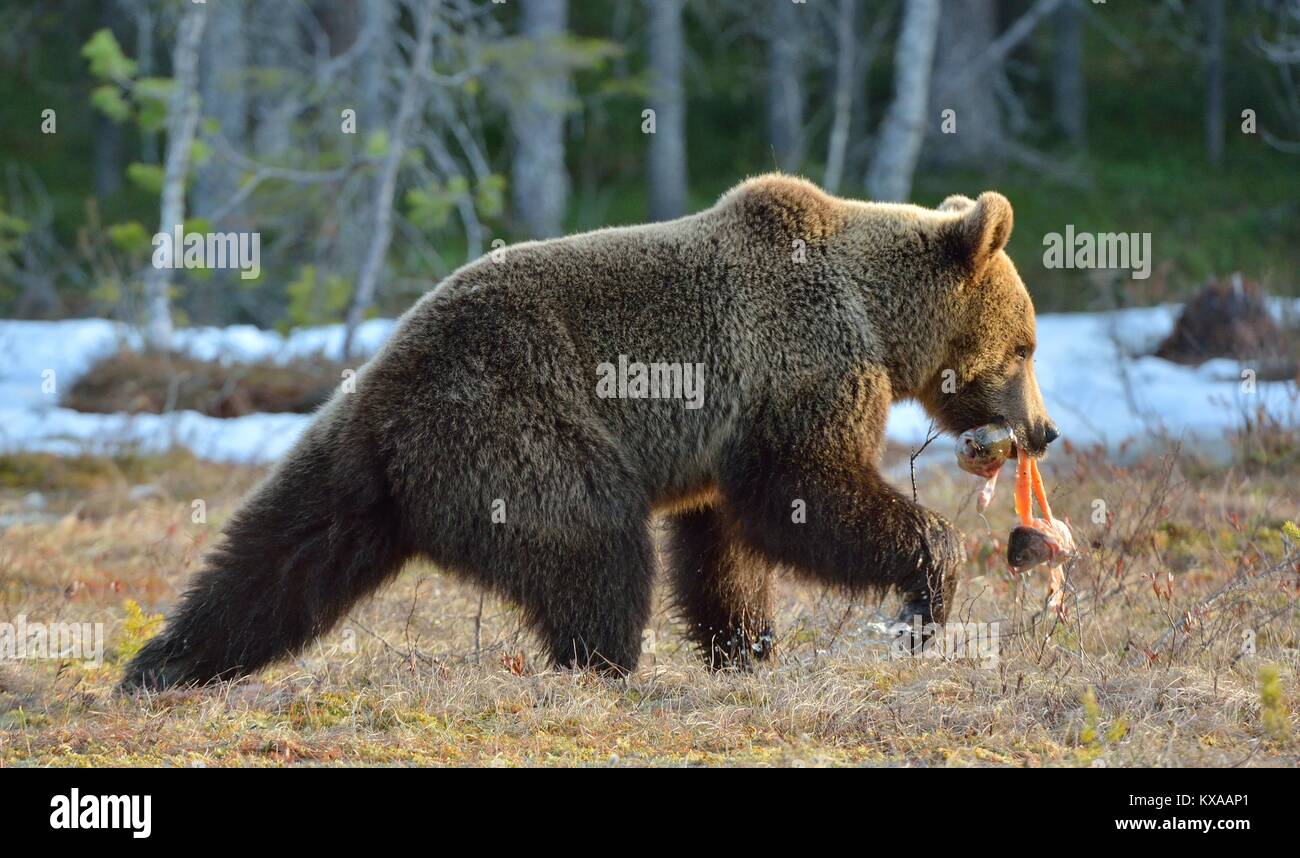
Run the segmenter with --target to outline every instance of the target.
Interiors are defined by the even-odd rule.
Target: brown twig
[[[940,433],[932,421],[926,438],[922,445],[917,449],[911,452],[909,460],[909,467],[910,471],[913,501],[917,502],[917,490],[915,474],[915,463],[917,459],[924,451],[929,446],[931,442],[938,438]]]

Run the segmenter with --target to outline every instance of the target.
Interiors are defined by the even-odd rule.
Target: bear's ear
[[[964,195],[959,194],[949,195],[939,206],[937,210],[943,212],[963,212],[976,205],[975,201]]]
[[[981,268],[994,254],[1005,248],[1012,230],[1013,214],[1010,202],[1002,195],[996,192],[989,191],[983,193],[970,205],[962,209],[955,209],[960,213],[950,227],[954,232],[961,255],[976,269]],[[944,210],[954,198],[950,197],[940,208]]]

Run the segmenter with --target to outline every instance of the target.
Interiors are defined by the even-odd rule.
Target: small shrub
[[[1081,701],[1084,712],[1084,726],[1079,735],[1079,742],[1083,745],[1091,745],[1098,740],[1098,729],[1100,718],[1100,709],[1097,702],[1094,689],[1090,686],[1086,690]]]
[[[1289,733],[1288,712],[1283,699],[1279,668],[1275,665],[1264,665],[1259,670],[1258,679],[1261,719],[1261,724],[1266,735],[1275,740],[1283,741]]]
[[[99,361],[70,387],[60,403],[65,407],[92,413],[163,413],[179,410],[193,410],[212,417],[231,418],[253,413],[310,413],[326,401],[342,379],[343,364],[321,359],[302,359],[286,363],[244,363],[224,364],[177,354],[145,354],[122,350]]]
[[[163,614],[146,614],[135,600],[127,599],[123,606],[126,615],[123,623],[122,634],[115,650],[115,658],[120,663],[128,663],[157,632],[164,619]]]
[[[1212,358],[1229,358],[1258,363],[1261,378],[1286,379],[1294,377],[1296,371],[1294,347],[1270,310],[1266,294],[1258,284],[1235,274],[1221,281],[1210,281],[1185,304],[1171,333],[1155,352],[1156,356],[1178,363],[1196,365]]]

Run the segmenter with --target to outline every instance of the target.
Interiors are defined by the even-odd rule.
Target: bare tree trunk
[[[122,156],[122,130],[120,125],[97,110],[93,119],[92,164],[94,193],[101,201],[117,193],[121,189],[123,171]]]
[[[389,127],[396,109],[393,104],[395,87],[389,77],[395,64],[390,61],[396,46],[398,4],[392,0],[366,0],[362,8],[361,31],[359,38],[365,40],[365,48],[358,60],[360,68],[356,77],[356,101],[348,106],[356,110],[358,143],[364,145],[368,129]],[[354,277],[354,286],[359,280],[373,232],[374,209],[371,204],[378,190],[379,178],[367,172],[357,177],[359,187],[344,214],[344,226],[341,232],[339,267]]]
[[[864,59],[858,62],[850,120],[849,149],[845,170],[841,181],[850,185],[865,183],[865,173],[870,161],[871,153],[874,149],[871,130],[873,126],[872,112],[874,107],[870,97],[869,85],[871,64]]]
[[[173,56],[173,88],[168,110],[168,135],[161,196],[159,233],[171,233],[174,227],[183,224],[185,216],[185,182],[199,114],[197,90],[197,61],[206,18],[207,4],[187,4],[180,21]],[[168,267],[150,266],[146,271],[144,286],[146,309],[146,343],[152,350],[165,350],[170,347],[173,331],[170,299],[171,271]],[[173,254],[183,253],[183,248],[173,248]]]
[[[147,0],[136,0],[132,3],[136,32],[136,53],[137,67],[140,77],[149,77],[156,74],[154,66],[154,15]],[[141,162],[148,164],[157,164],[159,159],[159,142],[156,132],[140,130]]]
[[[827,162],[823,183],[824,187],[832,193],[836,193],[843,177],[852,116],[852,109],[856,75],[855,47],[857,42],[856,21],[856,0],[838,0],[836,67],[833,101],[833,117],[828,143]]]
[[[11,212],[25,220],[27,227],[19,242],[18,252],[3,275],[22,287],[13,309],[14,318],[60,318],[64,312],[63,303],[55,284],[60,272],[59,260],[65,253],[55,236],[53,228],[54,214],[49,194],[35,173],[16,164],[9,164],[4,171],[4,199]]]
[[[1084,11],[1081,0],[1064,0],[1053,19],[1053,88],[1054,114],[1057,125],[1067,140],[1075,146],[1083,146],[1086,141],[1086,94],[1084,81],[1083,54]]]
[[[892,4],[874,5],[865,6],[866,13],[857,26],[867,25],[865,38],[856,46],[855,65],[847,156],[841,183],[849,185],[863,185],[875,142],[872,138],[872,106],[869,87],[870,75],[876,53],[894,29],[893,22],[897,10]]]
[[[388,149],[382,167],[374,201],[371,241],[358,278],[357,287],[346,318],[343,353],[345,360],[352,356],[356,330],[372,304],[392,235],[393,206],[398,175],[412,125],[424,102],[427,91],[426,75],[430,67],[435,17],[433,9],[434,0],[420,0],[417,11],[416,41],[399,102],[397,114],[392,124]]]
[[[768,122],[769,138],[779,169],[792,173],[799,169],[804,159],[803,105],[801,52],[805,27],[803,17],[807,12],[806,6],[783,0],[768,0],[772,4],[768,25]]]
[[[336,56],[349,48],[359,37],[365,13],[364,8],[371,0],[334,0],[330,3],[323,5],[318,15],[328,41],[330,56]]]
[[[215,120],[219,134],[239,152],[247,151],[247,102],[243,77],[247,63],[243,0],[222,0],[212,4],[200,57],[199,88],[204,124]],[[213,223],[213,229],[229,223],[233,229],[246,229],[241,205],[228,206],[239,190],[241,170],[214,145],[213,156],[204,164],[196,167],[190,195],[190,207],[196,216],[213,220],[215,216],[226,223]],[[232,269],[211,271],[212,279],[207,288],[186,296],[185,307],[193,317],[217,324],[231,305],[226,297],[234,278]]]
[[[1062,0],[1036,0],[1036,2],[999,36],[968,70],[971,77],[979,77],[1002,64],[1010,53],[1032,34],[1040,22],[1056,11]]]
[[[687,159],[685,135],[685,107],[682,80],[682,0],[650,0],[650,30],[649,47],[652,78],[652,107],[655,112],[655,133],[650,136],[648,172],[649,188],[649,215],[652,220],[668,220],[685,214],[687,204]]]
[[[122,154],[123,135],[121,126],[100,111],[94,111],[92,149],[92,165],[94,193],[101,201],[117,193],[121,186],[123,173]],[[124,44],[123,11],[115,0],[104,0],[101,9],[101,26],[109,28],[120,45]]]
[[[261,74],[273,80],[275,75],[293,75],[295,62],[300,53],[298,5],[286,2],[257,3],[251,10],[254,63]],[[291,144],[292,119],[299,106],[291,99],[285,98],[279,87],[263,85],[259,88],[254,100],[253,148],[260,160],[275,163],[283,159]]]
[[[362,124],[372,127],[389,119],[389,112],[387,71],[388,67],[387,59],[393,48],[393,38],[397,11],[392,0],[367,0],[362,8],[361,37],[366,40],[366,48],[359,61],[361,68],[358,86],[361,102],[357,107],[359,116],[365,120]]]
[[[872,198],[884,201],[904,201],[910,196],[913,173],[924,137],[929,88],[939,21],[939,0],[907,0],[895,53],[894,96],[879,134],[876,151],[868,171],[867,182],[868,192]]]
[[[1205,129],[1206,151],[1209,162],[1216,167],[1222,163],[1225,143],[1224,104],[1224,67],[1225,11],[1224,0],[1203,0],[1207,37],[1205,60]]]
[[[522,0],[522,32],[529,40],[535,64],[528,91],[511,112],[511,123],[515,140],[515,151],[512,169],[512,196],[514,212],[521,228],[531,237],[542,238],[561,234],[568,200],[569,181],[565,166],[565,115],[569,90],[568,74],[555,61],[556,41],[562,37],[567,27],[568,0]]]
[[[1002,73],[1002,61],[989,59],[997,32],[997,0],[943,0],[937,41],[935,66],[931,80],[930,106],[936,120],[929,128],[927,159],[943,165],[986,165],[1003,157],[1004,130],[996,86]],[[937,120],[944,110],[954,110],[956,133],[946,133]]]
[[[245,39],[243,4],[240,0],[225,0],[213,4],[202,52],[199,85],[204,117],[216,121],[223,137],[240,151],[245,151],[246,103],[243,75],[247,61]],[[191,200],[195,214],[205,217],[222,207],[238,190],[239,170],[227,160],[217,156],[197,170]]]

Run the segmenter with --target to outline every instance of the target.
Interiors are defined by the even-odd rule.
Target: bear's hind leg
[[[526,558],[520,558],[529,572],[512,595],[521,605],[530,623],[542,640],[553,662],[559,667],[589,669],[613,675],[624,675],[637,668],[643,632],[649,619],[653,573],[653,551],[645,522],[630,522],[623,531],[611,532],[607,521],[600,527],[572,526],[566,544],[554,550],[542,550],[534,543]]]
[[[773,650],[769,564],[745,549],[733,538],[723,513],[717,507],[680,513],[669,518],[668,566],[676,605],[687,625],[688,635],[700,648],[711,668],[750,667],[753,660],[768,659]]]

